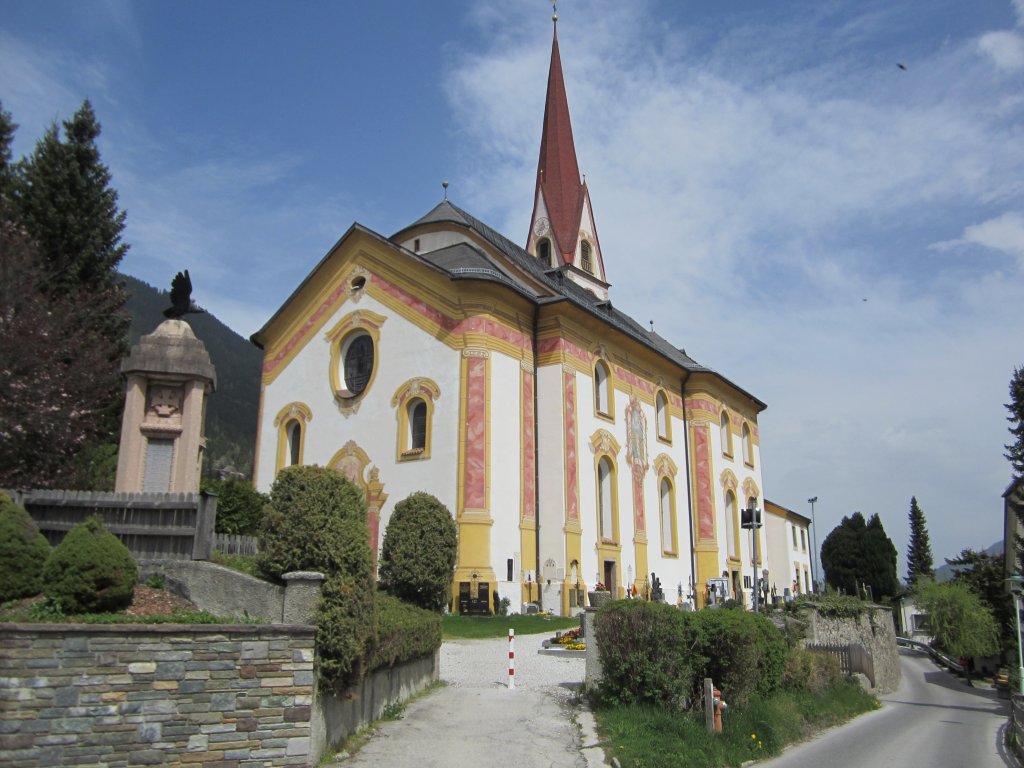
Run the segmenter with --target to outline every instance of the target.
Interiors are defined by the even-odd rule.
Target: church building
[[[417,490],[433,494],[448,507],[457,522],[459,546],[452,590],[452,610],[491,611],[499,598],[507,598],[515,612],[530,604],[565,615],[580,611],[594,587],[605,586],[614,596],[649,595],[659,582],[666,601],[704,605],[710,578],[748,604],[755,564],[764,569],[765,531],[741,530],[741,511],[763,505],[758,416],[766,404],[615,307],[611,281],[616,269],[626,269],[627,255],[603,252],[586,182],[580,178],[555,27],[532,213],[525,246],[514,243],[447,199],[390,238],[354,223],[252,340],[264,351],[254,482],[266,492],[282,468],[299,463],[336,467],[365,490],[372,546],[378,552],[394,504]]]

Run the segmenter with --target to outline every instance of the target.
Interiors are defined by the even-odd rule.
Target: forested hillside
[[[209,400],[206,423],[207,447],[204,475],[212,475],[222,470],[232,470],[251,476],[254,451],[262,351],[208,313],[187,315],[185,319],[209,352],[217,375],[217,388]],[[163,310],[171,305],[167,291],[159,290],[131,276],[121,274],[128,297],[126,305],[131,317],[130,340],[134,346],[142,335],[153,332],[164,319]]]

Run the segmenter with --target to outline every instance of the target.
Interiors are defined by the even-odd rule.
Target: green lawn
[[[785,746],[805,739],[815,732],[850,719],[878,707],[878,702],[855,683],[844,681],[818,695],[780,691],[769,697],[750,702],[743,710],[730,708],[724,715],[723,734],[711,734],[706,731],[703,712],[676,713],[661,707],[638,705],[596,706],[594,712],[607,755],[616,757],[623,768],[716,768],[740,765],[746,761],[766,759],[781,752]]]
[[[579,617],[563,617],[535,614],[531,615],[496,616],[477,616],[445,615],[442,620],[442,630],[444,639],[465,638],[487,638],[507,636],[508,630],[512,627],[517,635],[548,633],[579,626],[580,622]]]

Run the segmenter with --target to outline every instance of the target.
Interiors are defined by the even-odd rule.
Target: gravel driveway
[[[508,689],[508,638],[446,641],[442,646],[440,676],[448,685],[408,705],[401,720],[383,723],[371,739],[355,756],[339,761],[339,765],[381,768],[463,768],[581,768],[588,763],[581,750],[575,690],[584,678],[584,660],[537,654],[547,634],[518,636],[515,643],[515,690]]]

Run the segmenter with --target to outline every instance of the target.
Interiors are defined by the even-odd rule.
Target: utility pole
[[[814,506],[818,499],[816,495],[807,500],[811,506],[812,518],[812,533],[813,539],[812,560],[812,572],[814,583],[814,593],[818,593],[819,586],[817,562],[818,558],[817,554],[816,533],[815,510]]]

